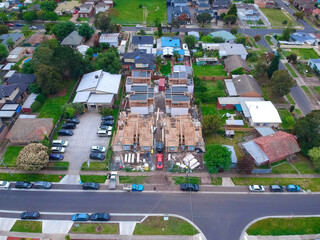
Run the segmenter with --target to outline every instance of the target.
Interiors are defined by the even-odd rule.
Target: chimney
[[[95,75],[95,78],[98,79],[100,77],[97,75]]]

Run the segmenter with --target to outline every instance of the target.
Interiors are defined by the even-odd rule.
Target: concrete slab
[[[43,220],[42,227],[42,233],[49,234],[67,234],[70,230],[73,224],[73,222],[71,221],[59,221],[47,220]]]
[[[7,238],[7,236],[0,236],[0,240],[6,240]]]
[[[229,177],[225,177],[227,178],[222,178],[222,186],[225,187],[234,187],[235,186],[231,178]]]
[[[0,218],[0,231],[10,231],[13,225],[15,224],[16,220],[17,219],[5,218]]]
[[[133,235],[134,230],[135,228],[136,222],[120,222],[119,226],[120,228],[120,235]]]
[[[65,175],[59,183],[60,184],[80,184],[79,182],[80,176],[81,175]]]

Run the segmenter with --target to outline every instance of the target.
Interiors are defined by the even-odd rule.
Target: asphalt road
[[[320,214],[320,194],[307,194],[303,193],[289,194],[286,193],[274,194],[261,193],[257,194],[212,194],[190,193],[178,193],[174,194],[162,193],[121,193],[75,192],[71,193],[61,192],[40,192],[12,191],[1,191],[0,200],[0,205],[2,210],[12,210],[50,212],[81,212],[86,213],[99,212],[120,213],[136,213],[140,214],[151,213],[168,213],[181,215],[193,221],[203,232],[206,236],[208,240],[238,240],[244,227],[251,221],[259,217],[279,215],[312,215]],[[65,219],[65,216],[54,215],[49,217],[52,219]]]

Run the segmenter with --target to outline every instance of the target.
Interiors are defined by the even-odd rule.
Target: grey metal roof
[[[270,135],[276,132],[271,128],[269,127],[255,127],[255,128],[259,133],[261,136],[265,136]]]
[[[260,94],[262,96],[263,94],[258,84],[254,78],[245,74],[244,74],[242,75],[241,75],[232,79],[232,81],[235,87],[236,91],[239,96],[247,93],[253,91]]]
[[[147,92],[148,90],[148,86],[146,85],[135,85],[131,87],[131,91],[134,92]]]
[[[153,36],[133,36],[132,39],[132,44],[136,45],[141,44],[149,44],[147,45],[153,44],[154,38]]]
[[[228,93],[228,95],[232,97],[233,96],[237,96],[237,92],[233,83],[232,79],[225,79],[225,81],[224,79],[225,83]]]
[[[172,95],[171,97],[173,102],[189,102],[190,100],[188,96],[182,95]]]
[[[250,141],[242,144],[243,146],[246,150],[252,157],[257,165],[260,165],[265,162],[269,160],[269,158],[268,157],[256,143],[252,141]]]
[[[151,75],[149,71],[132,71],[132,77],[150,77]]]
[[[188,87],[178,86],[172,86],[171,90],[172,88],[172,93],[184,93],[188,92]]]
[[[139,101],[143,100],[147,101],[147,94],[132,94],[134,95],[130,95],[130,101]]]
[[[242,126],[244,126],[244,124],[243,120],[226,120],[226,125]]]
[[[0,111],[0,118],[9,118],[13,117],[13,116],[15,113],[15,111]]]
[[[1,111],[15,111],[19,106],[19,104],[4,104],[2,108],[1,107]]]
[[[14,42],[15,42],[24,35],[20,33],[12,33],[8,34],[4,34],[0,36],[0,40],[2,40],[2,44],[8,45],[6,44],[7,40],[11,38],[13,41]]]
[[[187,78],[187,73],[185,72],[175,72],[171,74],[169,74],[169,78],[177,78],[178,79],[183,78]]]
[[[29,84],[34,82],[36,78],[37,77],[33,74],[26,74],[18,73],[14,73],[7,81],[8,84],[19,83],[24,83]]]
[[[237,159],[235,151],[233,146],[225,145],[221,145],[227,147],[228,149],[231,153],[232,163],[235,164],[237,163]]]
[[[70,45],[75,46],[80,45],[83,40],[83,37],[79,35],[77,31],[75,31],[71,32],[66,38],[65,37],[61,43],[61,45]]]

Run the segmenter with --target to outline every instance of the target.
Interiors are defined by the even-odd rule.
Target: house
[[[264,101],[264,99],[263,98],[253,97],[218,97],[217,104],[217,109],[234,109],[239,112],[243,114],[246,118],[250,117],[250,113],[248,108],[246,104],[247,101]]]
[[[196,62],[197,66],[210,65],[214,65],[218,64],[218,58],[214,57],[199,57],[201,58],[196,58]]]
[[[18,45],[23,41],[25,40],[24,34],[18,33],[17,32],[15,33],[4,34],[0,36],[0,40],[1,44],[3,44],[9,49],[7,42],[10,38],[11,38],[14,43],[13,48],[14,48]]]
[[[276,133],[275,132],[271,127],[255,127],[255,131],[261,136],[266,136],[272,134]]]
[[[118,97],[120,87],[121,79],[121,74],[111,74],[102,70],[98,70],[90,73],[84,74],[76,91],[76,95],[73,102],[79,102],[85,104],[86,108],[91,109],[99,109],[105,107],[112,107],[113,103]]]
[[[312,10],[312,16],[314,16],[314,17],[319,19],[320,13],[320,9],[316,8],[317,9]]]
[[[248,65],[245,60],[240,57],[241,56],[235,55],[231,55],[233,56],[230,56],[225,59],[224,58],[225,69],[230,75],[231,73],[231,72],[237,69],[241,69],[244,72],[249,73],[250,71],[250,69]]]
[[[219,16],[219,10],[227,10],[227,12],[231,3],[230,0],[216,0],[212,3],[212,7],[213,11],[215,17]]]
[[[28,40],[24,42],[24,46],[29,47],[36,47],[41,44],[41,42],[55,38],[55,36],[53,35],[44,35],[44,33],[38,32],[37,32],[33,34]]]
[[[153,48],[154,41],[154,37],[152,36],[146,36],[143,35],[139,36],[133,36],[132,39],[132,45],[135,50],[138,49],[143,48],[141,49],[148,48]]]
[[[165,99],[166,113],[171,114],[171,116],[184,115],[188,115],[190,106],[190,97],[188,93],[188,87],[186,86],[171,86],[170,88],[165,91]]]
[[[10,6],[11,5],[7,2],[1,2],[0,5],[0,9],[4,10],[9,8]]]
[[[181,47],[180,42],[180,38],[178,37],[161,37],[161,47],[164,48],[166,47],[179,48]]]
[[[78,13],[80,18],[88,18],[94,15],[94,4],[89,2],[85,3],[80,6],[80,9]]]
[[[272,134],[260,137],[242,144],[243,147],[250,157],[255,163],[258,166],[267,164],[269,165],[273,163],[290,157],[294,154],[301,151],[299,146],[294,136],[293,135],[282,131],[279,131]]]
[[[207,34],[213,38],[216,37],[220,37],[224,39],[225,41],[225,43],[234,43],[234,40],[237,38],[229,32],[224,30],[222,30],[220,31],[208,33],[210,34]]]
[[[89,3],[94,5],[95,6],[101,1],[99,0],[87,0],[86,3]]]
[[[309,33],[301,32],[296,32],[290,35],[290,41],[297,42],[303,44],[307,44],[314,45],[318,43],[318,40],[314,37],[308,34]]]
[[[177,20],[180,24],[188,24],[186,23],[190,22],[191,15],[190,14],[189,7],[187,6],[176,6],[178,7],[173,7],[173,18]]]
[[[193,72],[192,68],[191,66],[179,65],[174,65],[173,68],[173,73],[184,72],[185,72],[189,75],[187,76],[192,76]]]
[[[188,1],[186,0],[172,0],[171,5],[174,7],[180,7],[187,6],[188,5]]]
[[[102,44],[100,43],[105,43],[110,45],[110,47],[118,47],[118,46],[120,42],[120,34],[118,33],[105,33],[101,34],[101,35],[99,39],[99,43]]]
[[[77,49],[84,57],[86,52],[90,47],[86,45],[79,45],[78,47],[77,45]]]
[[[29,74],[15,73],[6,81],[7,85],[14,84],[26,84],[30,85],[30,84],[35,82],[36,78],[37,77],[33,74]]]
[[[26,92],[29,86],[29,84],[21,84],[13,83],[15,84],[5,85],[1,85],[0,88],[0,106],[1,106],[8,103],[11,104],[20,103],[25,96],[26,98]]]
[[[125,87],[127,93],[133,92],[132,91],[132,87],[136,85],[145,85],[150,86],[151,84],[151,73],[148,71],[140,71],[134,70],[136,71],[132,71],[132,75],[127,77]]]
[[[255,4],[260,8],[265,8],[269,6],[273,6],[274,5],[274,1],[272,0],[254,0],[254,4]]]
[[[228,92],[228,96],[252,97],[262,97],[263,94],[258,84],[255,79],[251,76],[244,74],[233,78],[234,79],[225,79],[225,82],[226,88]]]
[[[187,34],[195,37],[196,41],[199,41],[200,40],[200,36],[199,32],[193,31],[188,32]]]
[[[316,72],[320,73],[320,59],[309,59],[308,62],[308,66],[309,64],[310,68],[314,69]]]
[[[187,87],[188,93],[189,94],[193,94],[194,90],[194,84],[193,80],[187,72],[174,72],[168,75],[168,83],[170,87],[178,86],[183,87]]]
[[[10,52],[8,57],[6,58],[8,62],[15,62],[15,63],[19,61],[24,57],[27,52],[27,48],[25,47],[17,47]]]
[[[112,2],[111,0],[112,4],[109,4],[105,2],[101,2],[96,5],[95,8],[95,14],[98,14],[100,12],[105,12],[111,8],[113,7],[113,0]]]
[[[311,12],[317,8],[314,6],[314,2],[310,0],[294,0],[292,4],[293,4],[293,6],[300,10],[301,11],[302,11],[307,15],[309,15],[313,13]]]
[[[154,89],[145,84],[146,85],[136,85],[132,86],[131,90],[132,92],[130,96],[129,97],[129,105],[131,112],[131,113],[140,114],[146,114],[153,113],[154,107]]]
[[[43,140],[44,138],[49,136],[53,128],[53,119],[51,118],[18,118],[11,129],[6,137],[13,144],[26,145],[33,142],[39,142]]]
[[[245,3],[241,4],[237,4],[237,12],[238,18],[242,21],[259,21],[260,17],[260,14],[256,7],[252,4]]]
[[[61,15],[66,14],[73,14],[74,11],[77,7],[78,9],[81,4],[77,1],[66,1],[59,3],[57,7],[54,11],[56,13],[61,16]]]
[[[134,52],[128,52],[123,54],[122,63],[122,69],[126,69],[130,71],[135,71],[133,70],[142,71],[147,71],[151,73],[152,75],[155,63],[154,55],[152,54],[147,54],[147,50],[143,49],[138,49]]]
[[[65,37],[61,43],[62,46],[67,46],[75,48],[76,47],[82,44],[84,40],[84,37],[80,36],[78,32],[75,29],[74,31],[70,33],[67,37]]]
[[[33,103],[34,103],[36,98],[38,95],[39,94],[31,93],[23,104],[22,107],[22,111],[25,113],[30,113],[32,112],[31,107]]]
[[[219,44],[219,56],[223,58],[226,57],[234,55],[239,56],[243,59],[245,60],[246,59],[248,54],[245,48],[242,44],[237,44],[221,43],[223,44]]]

